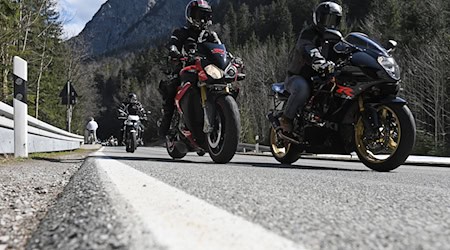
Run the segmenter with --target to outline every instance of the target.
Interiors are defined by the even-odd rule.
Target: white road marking
[[[257,250],[274,249],[305,249],[304,247],[267,230],[261,226],[247,221],[240,217],[233,215],[202,200],[164,183],[133,168],[113,159],[96,159],[96,164],[100,171],[104,171],[115,186],[120,196],[128,202],[147,228],[152,232],[158,243],[170,250],[180,249],[184,250],[193,249],[197,250],[206,249],[253,249]],[[96,156],[104,156],[102,152],[96,152]]]

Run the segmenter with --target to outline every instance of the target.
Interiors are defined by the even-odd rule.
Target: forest
[[[2,31],[0,35],[0,69],[2,73],[0,99],[11,104],[11,59],[15,54],[29,59],[29,114],[64,128],[65,120],[65,107],[59,104],[58,94],[65,82],[72,81],[81,97],[75,107],[73,131],[81,134],[87,117],[96,117],[102,129],[98,134],[103,138],[119,134],[120,123],[116,118],[116,108],[129,92],[135,92],[144,105],[153,115],[147,125],[147,139],[156,136],[156,121],[160,118],[161,97],[158,91],[158,83],[166,77],[164,73],[167,61],[167,54],[164,40],[150,48],[136,48],[94,58],[89,57],[79,50],[71,50],[71,42],[61,39],[61,24],[50,0],[26,0],[20,1],[0,0],[0,22]],[[417,154],[450,155],[450,74],[447,70],[450,66],[450,2],[446,0],[343,0],[338,2],[343,5],[345,18],[341,30],[344,35],[352,31],[364,32],[382,44],[393,38],[399,44],[394,56],[402,68],[402,87],[401,96],[407,100],[416,120],[418,131],[418,139],[415,150]],[[270,104],[268,95],[271,83],[284,81],[287,59],[302,29],[312,23],[312,11],[319,0],[227,0],[214,7],[214,29],[230,51],[243,59],[246,65],[247,78],[241,85],[241,91],[238,101],[240,107],[242,131],[241,141],[252,143],[257,134],[264,140],[268,135],[269,123],[264,120]]]

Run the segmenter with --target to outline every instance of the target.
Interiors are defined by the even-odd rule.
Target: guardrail
[[[255,152],[259,153],[264,152],[271,152],[270,147],[268,146],[254,144],[244,143],[240,143],[238,146],[237,151],[240,152]]]
[[[79,135],[73,134],[43,122],[28,115],[28,150],[30,153],[43,152],[52,152],[72,150],[80,148],[84,141],[84,137]],[[0,102],[0,154],[10,154],[14,153],[14,108],[2,102]]]

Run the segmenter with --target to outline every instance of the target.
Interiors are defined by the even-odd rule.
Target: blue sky
[[[57,0],[57,7],[60,14],[64,29],[64,38],[69,38],[78,34],[84,27],[87,22],[91,20],[94,15],[98,10],[103,3],[108,0]]]

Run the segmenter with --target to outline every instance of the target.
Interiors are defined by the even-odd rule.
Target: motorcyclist
[[[135,115],[140,117],[140,120],[147,120],[147,113],[140,102],[138,101],[137,96],[135,93],[129,93],[127,100],[122,103],[122,107],[120,109],[127,115]],[[140,129],[138,137],[140,145],[141,144],[143,143],[142,139],[144,128],[145,130],[143,123],[139,122]],[[123,135],[122,138],[125,139],[125,135]],[[125,133],[125,129],[123,129],[123,133]]]
[[[141,103],[139,102],[135,93],[129,93],[128,97],[126,101],[122,103],[122,109],[129,115],[137,115],[141,117],[141,118],[145,118],[146,116],[146,112]]]
[[[209,30],[209,28],[212,24],[212,9],[208,2],[203,0],[191,0],[186,7],[185,14],[187,25],[181,28],[174,30],[168,44],[169,58],[171,65],[171,81],[161,83],[159,88],[163,98],[163,116],[159,128],[159,140],[164,140],[169,130],[175,107],[173,102],[177,92],[177,87],[181,85],[181,82],[197,82],[197,75],[192,73],[187,73],[180,76],[179,73],[183,66],[179,59],[181,57],[187,55],[195,50],[197,42],[205,42],[203,41],[220,43],[220,40],[214,31]],[[199,41],[200,36],[205,40]],[[188,65],[194,62],[187,62]]]
[[[323,35],[326,29],[338,29],[342,16],[342,7],[336,3],[327,1],[317,5],[313,14],[313,24],[302,30],[295,47],[291,54],[288,69],[287,76],[284,83],[285,87],[291,95],[287,102],[285,110],[280,120],[280,127],[285,135],[291,137],[293,127],[292,122],[298,111],[302,109],[311,94],[312,84],[311,78],[314,76],[323,75],[333,71],[335,64],[331,61],[327,61],[326,56],[323,55],[322,47],[324,43]]]

